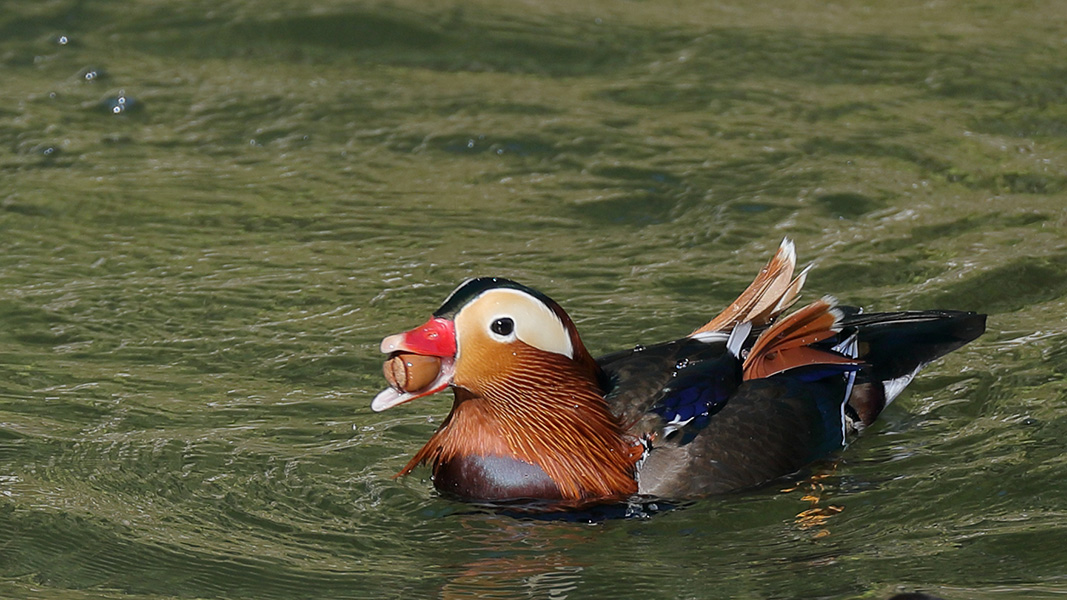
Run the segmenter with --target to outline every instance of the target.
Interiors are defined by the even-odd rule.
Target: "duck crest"
[[[617,500],[636,493],[635,469],[644,447],[632,439],[612,415],[604,400],[598,379],[599,372],[590,373],[584,362],[519,346],[517,358],[530,367],[502,382],[480,382],[481,396],[457,386],[452,411],[439,429],[398,475],[405,475],[422,463],[431,462],[436,478],[451,462],[472,457],[490,457],[517,460],[540,468],[555,486],[562,501],[576,504],[596,500]]]

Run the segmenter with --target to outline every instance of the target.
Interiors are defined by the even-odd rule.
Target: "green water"
[[[45,599],[628,598],[880,598],[918,588],[951,599],[1052,598],[1067,595],[1067,307],[1067,6],[1059,0],[900,2],[475,2],[61,1],[0,1],[0,597]],[[802,264],[814,261],[807,298],[827,293],[873,309],[956,308],[990,312],[989,333],[929,369],[860,441],[806,479],[642,519],[597,524],[531,522],[479,511],[438,498],[423,471],[402,481],[391,479],[448,412],[445,397],[372,414],[369,402],[381,385],[380,337],[421,323],[458,281],[475,274],[507,275],[551,294],[571,312],[594,354],[677,337],[697,327],[742,289],[785,234],[797,240]]]

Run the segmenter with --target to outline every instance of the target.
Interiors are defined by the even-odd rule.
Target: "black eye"
[[[514,330],[514,321],[510,318],[505,317],[496,319],[491,325],[491,330],[495,333],[502,336],[509,336]]]

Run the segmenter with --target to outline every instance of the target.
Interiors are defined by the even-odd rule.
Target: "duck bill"
[[[392,335],[383,339],[380,349],[385,354],[407,353],[440,358],[440,368],[435,378],[422,388],[414,391],[400,390],[391,386],[381,391],[373,400],[371,406],[372,410],[379,412],[418,398],[428,396],[443,390],[451,384],[454,374],[456,343],[455,329],[453,321],[437,317],[433,317],[421,326],[403,333]]]

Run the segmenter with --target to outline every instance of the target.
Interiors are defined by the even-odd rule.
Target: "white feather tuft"
[[[735,326],[727,340],[727,350],[735,357],[740,358],[741,350],[751,331],[753,323],[746,321]]]

